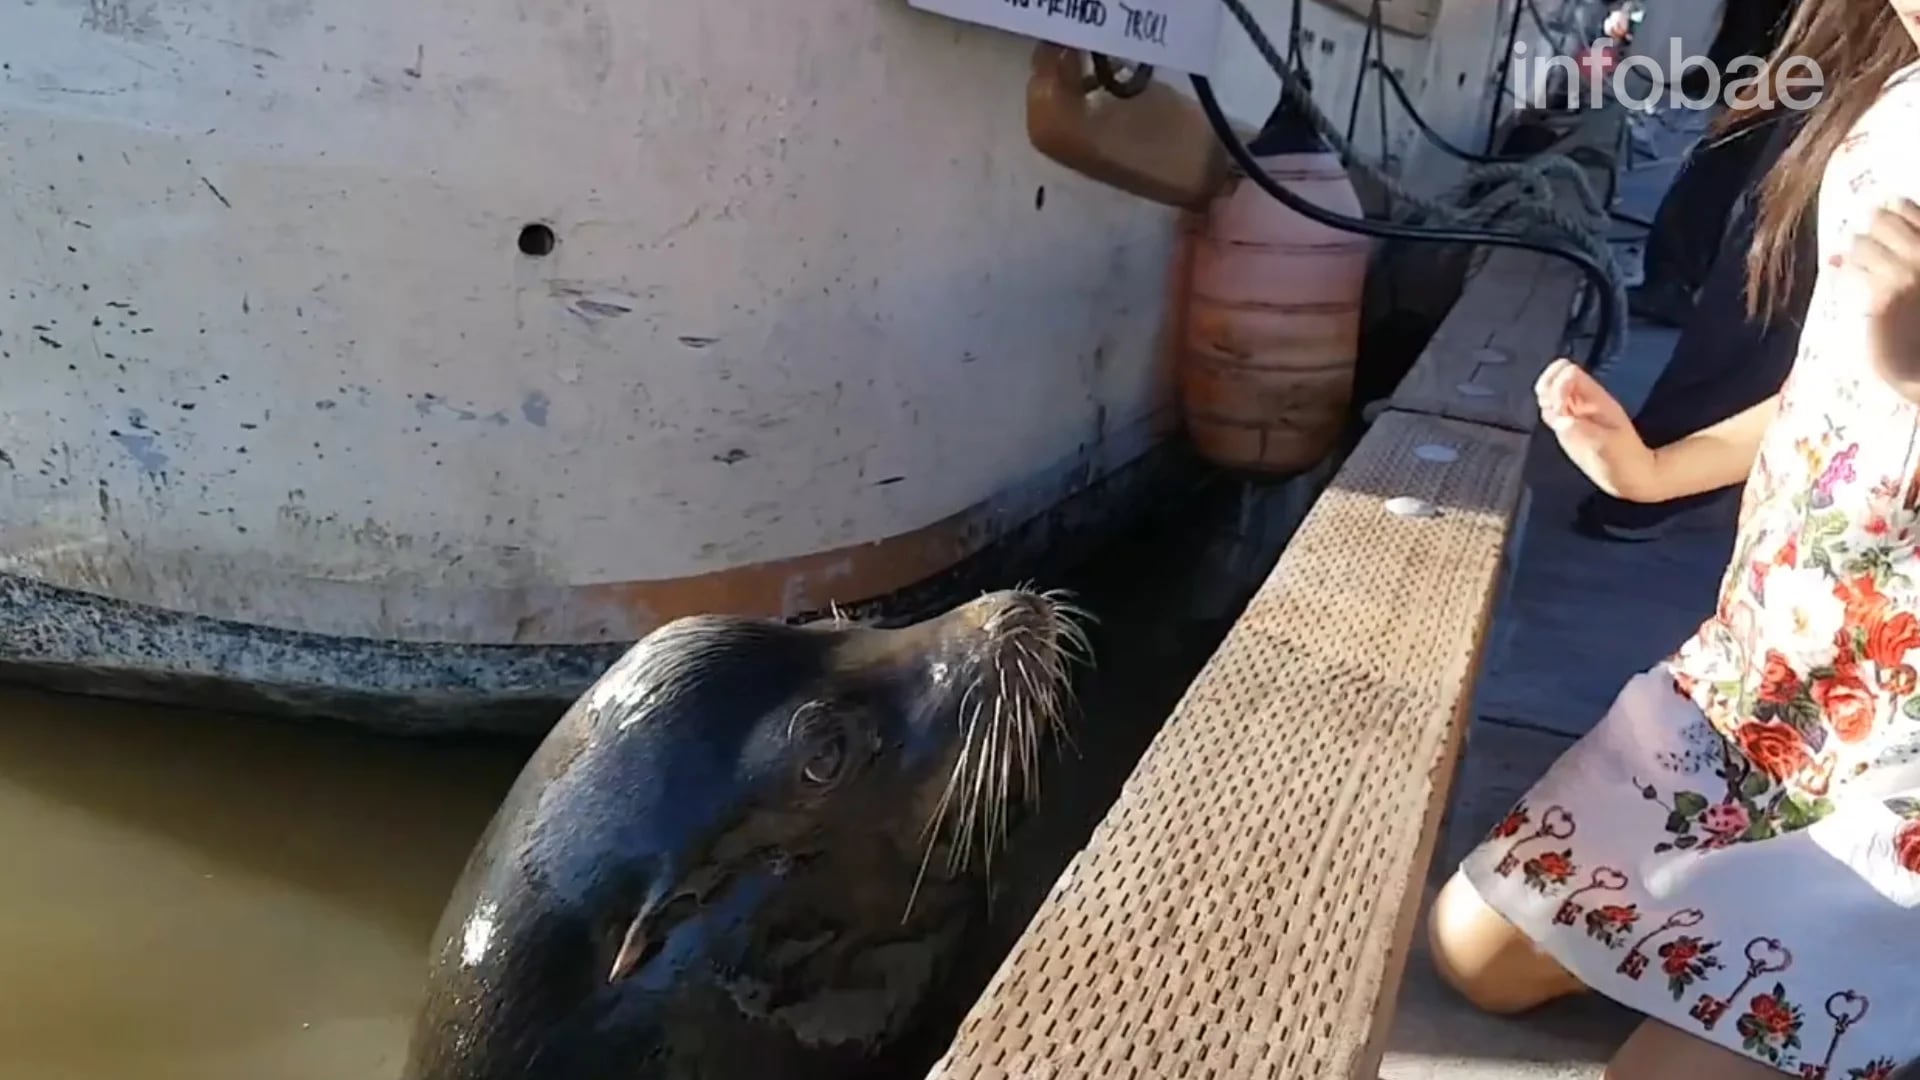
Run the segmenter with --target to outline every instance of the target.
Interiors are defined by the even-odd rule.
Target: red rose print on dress
[[[1496,866],[1495,871],[1502,876],[1510,876],[1521,864],[1519,850],[1526,845],[1542,839],[1563,840],[1573,835],[1576,830],[1576,824],[1571,814],[1563,807],[1556,805],[1550,807],[1542,814],[1539,824],[1534,831],[1522,836],[1513,843]],[[1572,870],[1570,861],[1566,866],[1566,872],[1570,875]]]
[[[1565,885],[1578,869],[1572,858],[1571,848],[1559,851],[1545,851],[1528,858],[1522,865],[1522,874],[1529,886],[1544,895]]]
[[[1681,1000],[1685,989],[1709,970],[1719,966],[1719,960],[1712,954],[1718,942],[1702,943],[1698,938],[1683,937],[1659,946],[1659,954],[1675,1000]],[[1673,930],[1692,928],[1704,920],[1704,913],[1698,909],[1685,909],[1671,915],[1631,945],[1616,971],[1636,981],[1643,975],[1649,963],[1649,958],[1645,950],[1654,940]],[[1684,947],[1676,947],[1679,942],[1687,942]]]
[[[1848,664],[1837,669],[1831,678],[1816,680],[1812,686],[1813,697],[1825,715],[1836,737],[1846,743],[1856,743],[1864,740],[1871,734],[1876,710],[1876,698],[1854,664]],[[1756,763],[1772,774],[1774,769],[1756,759]],[[1790,776],[1790,772],[1774,776],[1780,779]]]
[[[1901,866],[1911,873],[1920,874],[1920,821],[1908,821],[1896,832],[1893,843],[1896,856]]]
[[[1681,935],[1660,946],[1657,951],[1670,992],[1676,1001],[1681,1000],[1687,988],[1704,977],[1708,972],[1723,967],[1715,951],[1719,945],[1719,941],[1708,941],[1689,935]]]
[[[1920,619],[1910,612],[1903,611],[1892,615],[1883,615],[1866,624],[1866,639],[1863,651],[1866,658],[1882,669],[1890,669],[1903,664],[1907,654],[1920,645]]]
[[[1803,688],[1800,677],[1785,656],[1776,650],[1769,650],[1766,655],[1761,685],[1758,692],[1762,701],[1778,705],[1789,705],[1799,696]]]
[[[1701,812],[1698,819],[1699,823],[1708,836],[1704,843],[1705,847],[1724,847],[1736,841],[1746,833],[1752,822],[1752,815],[1742,803],[1730,802],[1712,805]]]
[[[1890,1058],[1879,1058],[1866,1065],[1849,1070],[1845,1080],[1892,1080],[1893,1074],[1899,1063]]]
[[[1781,973],[1791,966],[1792,958],[1790,951],[1777,939],[1761,937],[1750,941],[1744,951],[1749,964],[1745,976],[1726,998],[1718,998],[1710,994],[1702,994],[1689,1014],[1707,1030],[1712,1030],[1730,1007],[1753,982],[1763,975]]]
[[[1883,618],[1890,609],[1892,600],[1879,591],[1879,584],[1872,575],[1868,574],[1837,584],[1834,589],[1834,595],[1844,603],[1843,622],[1848,627],[1864,627]],[[1916,473],[1916,481],[1920,481],[1920,473]]]
[[[1785,781],[1811,764],[1812,756],[1800,733],[1788,724],[1772,721],[1749,722],[1738,729],[1739,748],[1753,764],[1777,782]]]
[[[1612,948],[1618,949],[1639,922],[1639,912],[1636,904],[1617,905],[1602,905],[1586,913],[1585,922],[1588,935]]]
[[[1757,995],[1751,1000],[1748,1010],[1736,1023],[1736,1029],[1742,1037],[1744,1050],[1778,1065],[1784,1054],[1801,1046],[1799,1034],[1804,1021],[1799,1007],[1786,998],[1783,984],[1776,982],[1770,991]]]
[[[1523,801],[1518,804],[1499,822],[1490,831],[1488,839],[1505,839],[1516,835],[1530,822],[1530,815],[1527,804]]]

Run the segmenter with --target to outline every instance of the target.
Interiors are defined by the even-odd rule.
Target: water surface
[[[335,728],[0,689],[0,924],[0,1079],[17,1080],[332,1080],[397,1077],[433,925],[469,848],[507,788],[526,750],[518,744],[425,743],[365,736]]]

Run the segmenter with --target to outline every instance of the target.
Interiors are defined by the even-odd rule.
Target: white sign
[[[1101,53],[1116,58],[1194,74],[1209,75],[1214,63],[1220,34],[1223,5],[1219,0],[908,0],[912,7],[1062,45]]]

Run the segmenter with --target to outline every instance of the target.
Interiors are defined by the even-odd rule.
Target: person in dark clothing
[[[1684,325],[1722,250],[1729,213],[1758,171],[1766,141],[1764,131],[1745,130],[1726,136],[1704,135],[1688,154],[1656,212],[1646,243],[1643,283],[1629,291],[1629,310],[1636,316],[1655,323],[1676,327]]]
[[[1658,447],[1737,414],[1779,391],[1796,357],[1801,328],[1815,275],[1807,269],[1817,260],[1814,213],[1811,209],[1796,238],[1797,274],[1784,314],[1770,322],[1748,315],[1745,294],[1745,253],[1752,244],[1755,206],[1750,196],[1739,207],[1669,362],[1633,422],[1647,446]],[[1639,504],[1596,493],[1581,503],[1575,525],[1581,532],[1604,539],[1629,541],[1654,539],[1684,513],[1737,501],[1741,488],[1734,486],[1665,503]],[[1798,126],[1800,114],[1785,109],[1779,117],[1757,123],[1745,139],[1758,148],[1752,175],[1763,175],[1786,148]]]
[[[1641,285],[1629,291],[1629,308],[1635,316],[1670,326],[1681,326],[1715,263],[1733,205],[1753,177],[1766,146],[1765,132],[1747,129],[1730,137],[1703,136],[1689,152],[1654,216],[1644,259],[1645,276]],[[1791,13],[1794,0],[1727,0],[1721,24],[1705,58],[1722,74],[1741,56],[1765,57],[1777,43]],[[1696,99],[1705,95],[1707,71],[1695,66],[1682,78],[1683,89]]]

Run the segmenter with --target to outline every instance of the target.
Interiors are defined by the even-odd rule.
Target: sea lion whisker
[[[1035,748],[1030,735],[1032,728],[1030,717],[1032,698],[1023,698],[1021,703],[1022,709],[1018,730],[1019,738],[1019,756],[1018,765],[1021,773],[1023,797],[1031,805],[1030,779],[1033,774],[1033,756]],[[1016,659],[1015,664],[1024,682],[1035,697],[1039,696],[1040,692],[1034,682],[1032,674],[1027,668],[1024,659]]]
[[[1014,739],[1018,734],[1019,716],[1023,699],[1017,693],[1009,694],[1007,687],[1007,671],[1003,664],[998,672],[1002,696],[1008,703],[1000,723],[1002,752],[996,766],[998,785],[993,842],[1004,845],[1008,831],[1008,812],[1010,805],[1011,770],[1014,763]]]
[[[991,782],[993,763],[996,757],[1000,732],[1000,716],[1004,701],[1004,697],[995,697],[991,714],[983,728],[984,751],[976,765],[975,784],[976,799],[969,836],[977,835],[983,859],[983,871],[991,877],[991,833],[993,809],[993,794]]]
[[[1014,642],[1014,649],[1031,660],[1042,670],[1038,678],[1027,672],[1035,685],[1034,706],[1045,715],[1045,726],[1054,737],[1056,744],[1068,746],[1077,756],[1079,749],[1064,718],[1066,712],[1078,704],[1077,694],[1067,667],[1080,658],[1062,646],[1058,637],[1036,639],[1030,636]]]
[[[902,926],[909,920],[921,889],[934,851],[938,845],[939,827],[944,820],[952,799],[960,771],[957,762],[941,797],[923,833],[923,852],[901,918]]]
[[[1051,605],[1051,625],[1056,634],[1068,648],[1063,650],[1074,654],[1074,658],[1090,667],[1094,665],[1094,652],[1086,624],[1098,625],[1099,619],[1088,611],[1070,603],[1056,602]]]
[[[994,698],[993,713],[984,730],[986,748],[976,772],[976,789],[978,801],[975,807],[975,825],[979,834],[983,860],[983,871],[990,879],[992,872],[993,841],[992,836],[996,804],[992,782],[992,773],[999,751],[999,742],[1002,735],[1001,715],[1004,704],[1004,694]]]
[[[1013,757],[1013,730],[1015,707],[1009,707],[1000,734],[1001,751],[995,764],[996,796],[994,803],[994,827],[989,841],[990,846],[1004,844],[1008,826],[1007,817]]]
[[[959,807],[949,854],[949,865],[953,872],[964,871],[971,863],[974,825],[977,814],[979,759],[984,758],[989,732],[980,722],[984,712],[984,698],[975,700],[973,721],[969,723],[966,733],[967,759],[970,774],[964,777],[961,790],[962,800]]]
[[[960,708],[964,715],[969,699],[973,700],[973,711],[963,730],[960,750],[938,803],[923,830],[924,849],[902,918],[903,924],[909,919],[924,881],[933,852],[938,845],[940,829],[953,807],[953,801],[966,767],[974,730],[980,715],[980,703],[972,697],[978,685],[977,680],[963,694]],[[955,871],[953,850],[950,846],[947,859],[949,871]]]
[[[1023,720],[1023,730],[1025,749],[1025,773],[1023,784],[1027,806],[1031,809],[1038,806],[1041,792],[1040,745],[1039,735],[1041,726],[1029,709],[1028,714]]]

